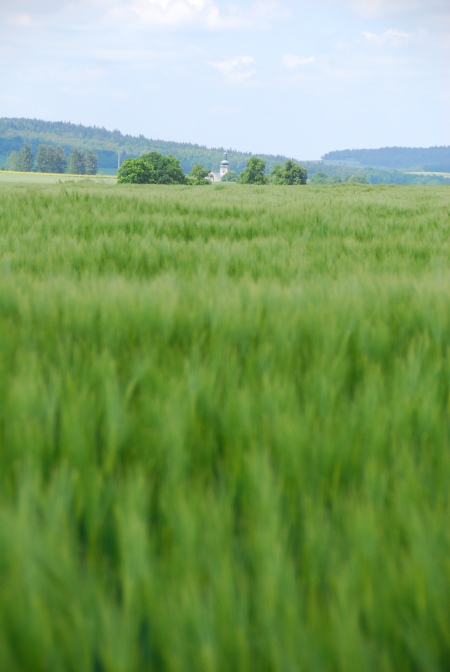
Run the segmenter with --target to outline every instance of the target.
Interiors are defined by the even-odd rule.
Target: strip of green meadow
[[[92,175],[82,175],[63,173],[47,173],[23,172],[0,170],[0,185],[7,183],[13,183],[23,185],[40,184],[38,185],[61,183],[61,182],[82,183],[99,183],[103,182],[108,183],[116,179],[115,175],[98,174]]]
[[[0,643],[0,669],[15,672],[50,670],[81,672],[188,671],[439,672],[448,668],[450,645],[450,451],[450,190],[445,187],[246,187],[232,184],[207,187],[132,187],[92,183],[43,185],[7,184],[0,180]]]

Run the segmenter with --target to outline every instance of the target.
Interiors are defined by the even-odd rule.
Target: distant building
[[[229,162],[227,158],[227,152],[224,152],[224,158],[220,165],[220,173],[212,172],[207,175],[206,179],[208,179],[212,182],[216,182],[220,181],[225,174],[229,172]]]

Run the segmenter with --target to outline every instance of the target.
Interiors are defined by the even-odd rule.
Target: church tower
[[[221,178],[227,173],[229,172],[229,163],[227,159],[227,152],[225,152],[224,155],[224,161],[223,159],[220,165],[220,174]]]

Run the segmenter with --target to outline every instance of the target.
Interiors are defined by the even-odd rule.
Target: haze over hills
[[[333,162],[350,165],[357,165],[375,167],[382,167],[405,170],[450,172],[450,146],[439,146],[427,148],[395,147],[386,147],[378,149],[359,149],[331,151],[321,157],[326,162]]]
[[[7,155],[12,151],[19,151],[25,143],[30,143],[34,152],[40,144],[61,145],[66,152],[70,152],[73,147],[84,149],[92,149],[98,156],[100,170],[113,170],[117,168],[119,152],[122,161],[128,158],[137,157],[146,152],[157,151],[164,155],[172,154],[179,160],[184,171],[188,173],[197,162],[213,169],[219,166],[226,148],[209,148],[197,144],[175,142],[146,138],[142,135],[134,136],[123,134],[118,130],[109,131],[104,128],[86,126],[69,122],[56,122],[23,118],[0,118],[0,165],[4,165]],[[252,154],[228,149],[230,161],[234,170],[241,173]],[[259,154],[269,168],[292,157]]]
[[[4,167],[10,152],[18,151],[29,142],[35,155],[39,145],[44,144],[55,146],[60,145],[68,155],[74,147],[84,150],[93,150],[97,156],[99,171],[113,174],[117,169],[119,154],[121,163],[128,158],[137,157],[147,152],[156,151],[164,155],[171,154],[179,160],[185,173],[189,172],[195,164],[199,163],[213,170],[218,168],[226,148],[210,148],[192,143],[181,143],[124,134],[117,130],[110,131],[104,128],[60,121],[55,122],[36,119],[2,117],[0,121],[0,168]],[[413,148],[391,147],[379,149],[343,150],[329,152],[322,157],[322,161],[309,161],[281,155],[258,154],[265,162],[268,171],[276,164],[282,164],[290,157],[307,169],[309,177],[322,175],[325,182],[334,178],[338,181],[356,177],[356,182],[361,178],[370,183],[416,184],[441,183],[450,184],[448,175],[419,175],[410,173],[424,171],[450,173],[450,147]],[[232,169],[238,173],[242,172],[249,158],[255,154],[227,149]]]

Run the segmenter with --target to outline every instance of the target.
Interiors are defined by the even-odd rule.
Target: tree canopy
[[[196,163],[188,175],[192,184],[197,185],[209,185],[210,181],[206,179],[207,175],[211,172],[209,168],[204,168],[201,163]]]
[[[88,175],[95,175],[98,170],[98,159],[96,155],[92,150],[88,150],[85,154],[84,160],[85,166],[85,173]]]
[[[255,157],[251,157],[248,161],[244,170],[240,177],[239,182],[242,184],[268,184],[268,178],[265,172],[265,163],[262,159]]]
[[[154,168],[155,173],[154,178],[156,184],[186,184],[186,179],[183,170],[178,159],[171,155],[165,156],[157,152],[152,152],[142,155],[141,159]]]
[[[66,161],[64,151],[60,146],[56,147],[56,148],[50,145],[41,144],[38,148],[36,156],[36,162],[35,169],[37,172],[48,173],[64,173],[66,168]]]
[[[122,164],[118,171],[118,183],[131,184],[155,184],[155,171],[153,166],[152,166],[142,159],[127,159]]]
[[[32,149],[30,144],[26,144],[18,151],[12,151],[8,157],[7,166],[8,170],[23,172],[31,172],[33,168],[34,159]]]
[[[324,171],[319,171],[314,174],[311,178],[310,182],[313,184],[328,184],[329,180],[327,175]]]
[[[67,159],[63,147],[49,144],[39,144],[37,148],[35,162],[34,161],[33,152],[31,144],[26,144],[18,151],[13,150],[9,155],[5,166],[10,170],[24,172],[36,171],[42,173],[57,173],[61,174],[66,172],[74,174],[84,174],[93,175],[97,173],[98,169],[98,158],[95,153],[91,150],[86,151],[74,148]]]
[[[83,151],[77,148],[73,148],[73,149],[67,160],[67,167],[68,173],[78,175],[82,175],[86,174],[85,155]]]
[[[238,173],[234,170],[230,170],[222,176],[221,181],[222,182],[237,182],[239,181],[239,177]]]
[[[141,156],[139,159],[128,159],[124,161],[118,172],[118,183],[151,184],[186,184],[186,178],[179,162],[176,158],[170,155],[164,156],[157,152],[151,152]]]
[[[299,165],[299,164],[291,160],[287,160],[284,165],[284,167],[278,164],[272,169],[270,177],[273,183],[279,185],[305,185],[307,182],[307,170]]]

